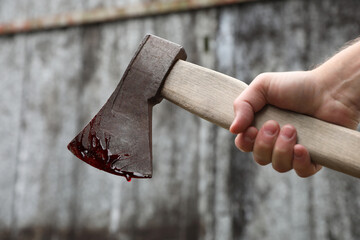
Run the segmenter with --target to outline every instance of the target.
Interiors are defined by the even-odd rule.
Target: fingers
[[[293,168],[293,164],[292,164],[294,153],[293,155],[293,150],[294,146],[296,143],[296,130],[293,126],[289,125],[284,125],[281,129],[278,137],[275,144],[272,157],[272,165],[275,170],[279,172],[286,172],[292,169]]]
[[[298,144],[294,146],[294,154],[293,167],[298,176],[303,177],[308,177],[313,175],[319,171],[321,170],[322,166],[311,161],[310,156],[308,152],[304,146]]]
[[[312,162],[309,154],[305,147],[296,143],[297,136],[295,128],[290,125],[286,125],[281,128],[276,121],[269,120],[271,121],[266,122],[259,131],[254,127],[250,127],[236,137],[235,142],[236,146],[241,150],[245,152],[249,152],[253,151],[254,160],[261,165],[266,165],[271,163],[274,169],[279,172],[286,172],[292,169],[301,177],[308,177],[313,175],[319,171],[322,167],[317,164]]]
[[[254,113],[258,111],[267,104],[266,94],[270,78],[265,74],[261,74],[251,83],[249,87],[245,89],[242,93],[234,102],[234,109],[235,117],[233,122],[229,130],[231,132],[236,134],[244,132],[251,124],[254,118]]]
[[[256,137],[258,133],[258,130],[254,127],[249,127],[249,128],[245,130],[246,131],[240,134],[239,133],[235,140],[235,144],[241,151],[245,152],[249,152],[253,151],[253,148]]]
[[[272,162],[272,155],[274,146],[280,129],[279,124],[275,121],[271,120],[267,122],[266,122],[259,131],[254,144],[253,153],[254,160],[259,164],[262,165],[266,165]]]
[[[249,127],[251,124],[254,118],[254,112],[253,108],[250,103],[245,101],[239,100],[235,100],[234,105],[234,110],[235,116],[234,120],[229,129],[231,133],[237,134],[245,131],[247,127]]]
[[[294,168],[297,174],[302,177],[312,176],[322,167],[311,162],[310,156],[306,149],[300,145],[296,145],[296,129],[290,125],[286,125],[281,128],[276,121],[267,121],[259,131],[254,127],[250,127],[254,119],[254,114],[260,110],[267,104],[271,104],[284,109],[288,109],[302,113],[314,113],[318,105],[314,103],[313,96],[317,96],[314,85],[311,80],[313,75],[309,72],[290,72],[286,73],[263,73],[256,77],[249,87],[245,89],[239,97],[234,102],[234,108],[235,118],[229,129],[231,132],[238,135],[235,140],[236,147],[245,152],[253,152],[254,160],[261,165],[265,165],[272,163],[273,168],[279,172],[285,172]],[[309,104],[303,104],[306,98]],[[305,106],[311,106],[310,108]]]

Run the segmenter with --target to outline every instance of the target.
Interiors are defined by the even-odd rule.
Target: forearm
[[[341,51],[317,68],[313,70],[317,79],[317,83],[322,90],[323,88],[323,101],[332,102],[344,105],[346,108],[341,109],[347,109],[346,113],[347,117],[355,124],[359,121],[360,113],[360,41],[356,41],[351,45]],[[326,106],[326,102],[322,105]],[[357,126],[354,125],[353,128]]]
[[[332,73],[334,77],[339,78],[337,79],[342,81],[355,80],[360,80],[360,42],[358,38],[349,46],[348,46],[341,51],[335,55],[317,69],[327,75],[330,73]]]

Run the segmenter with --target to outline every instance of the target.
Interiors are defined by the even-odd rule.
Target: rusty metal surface
[[[183,48],[176,44],[152,35],[147,35],[141,44],[132,60],[119,84],[109,99],[96,116],[90,122],[72,141],[68,146],[69,150],[75,154],[78,158],[99,169],[110,173],[123,176],[130,180],[133,178],[148,178],[152,176],[152,107],[162,100],[160,93],[161,87],[167,75],[175,62],[179,59],[186,60],[186,54]]]
[[[22,32],[27,32],[50,29],[75,26],[96,23],[100,23],[136,17],[140,17],[171,13],[174,12],[187,11],[215,7],[232,4],[255,1],[257,0],[204,0],[200,1],[186,0],[177,0],[173,1],[153,1],[140,4],[135,4],[118,7],[100,8],[76,12],[70,12],[56,15],[30,19],[20,20],[16,20],[5,23],[0,23],[0,35],[12,34]]]

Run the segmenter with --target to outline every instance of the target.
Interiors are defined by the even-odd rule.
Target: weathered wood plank
[[[25,54],[26,61],[22,101],[22,123],[19,129],[21,136],[19,143],[17,168],[18,176],[15,185],[16,192],[14,201],[15,207],[15,222],[14,227],[19,230],[18,234],[22,235],[22,230],[27,230],[35,226],[40,229],[38,233],[34,230],[30,230],[31,234],[41,234],[43,228],[57,225],[68,228],[70,222],[71,208],[71,198],[75,191],[72,189],[71,172],[74,167],[74,162],[68,159],[72,156],[63,150],[67,142],[66,136],[76,128],[76,109],[77,89],[75,81],[78,75],[80,65],[76,63],[76,57],[79,47],[76,43],[77,31],[72,31],[67,34],[60,32],[49,34],[38,34],[27,38]],[[62,209],[69,209],[63,212]]]
[[[302,70],[319,63],[337,51],[346,41],[356,37],[360,30],[358,25],[360,4],[354,0],[339,1],[329,0],[311,2],[296,0],[292,1],[266,1],[223,8],[137,19],[73,29],[44,32],[0,39],[0,68],[3,75],[0,84],[7,91],[0,96],[1,102],[7,103],[0,106],[0,133],[5,137],[0,145],[0,201],[0,235],[12,239],[165,239],[359,239],[360,191],[358,180],[326,169],[310,179],[300,179],[294,173],[278,174],[270,167],[259,167],[251,159],[251,155],[241,153],[233,147],[232,135],[164,101],[154,108],[153,133],[154,179],[148,180],[134,180],[128,184],[123,178],[108,175],[77,160],[66,149],[66,144],[92,117],[111,94],[143,36],[149,32],[182,44],[188,53],[190,61],[250,82],[258,73],[269,71]],[[22,1],[1,3],[9,12],[0,7],[0,20],[9,20],[18,14],[31,17],[77,9],[88,9],[96,6],[103,7],[128,3],[129,1],[104,2],[96,0],[76,2],[50,1],[31,4]],[[19,13],[9,13],[19,9]]]
[[[1,178],[0,185],[0,214],[1,212],[0,228],[10,230],[14,220],[14,204],[15,184],[18,176],[17,171],[17,161],[19,157],[17,153],[21,147],[19,143],[21,135],[21,119],[23,107],[22,104],[23,84],[24,74],[21,70],[24,66],[24,38],[20,37],[11,37],[0,39],[0,68],[1,76],[0,85],[3,90],[0,99],[1,104],[0,109],[1,114],[0,119],[0,134],[2,137],[0,141],[0,150],[1,154],[0,169],[0,174]]]
[[[10,34],[28,32],[49,30],[61,28],[108,22],[133,18],[146,17],[167,14],[217,7],[256,0],[236,0],[226,1],[220,0],[200,1],[178,0],[168,1],[141,1],[137,3],[132,2],[118,6],[112,3],[111,7],[102,7],[109,4],[96,1],[89,1],[85,2],[88,9],[74,11],[74,10],[63,13],[64,12],[59,12],[38,17],[25,19],[12,19],[11,21],[3,23],[0,22],[0,35],[6,35]],[[45,9],[43,8],[53,9],[54,4],[50,5],[41,4],[33,9]],[[35,16],[37,15],[35,11]]]
[[[0,98],[1,105],[0,106],[0,135],[2,136],[0,140],[0,174],[1,178],[0,183],[0,238],[5,239],[11,238],[14,230],[13,226],[15,219],[15,208],[14,201],[16,193],[16,182],[19,175],[17,169],[18,157],[19,159],[18,151],[21,147],[20,143],[21,133],[20,129],[22,122],[21,122],[23,106],[22,101],[24,73],[22,70],[25,64],[25,38],[18,36],[10,36],[5,38],[0,38],[0,69],[1,75],[0,84],[2,91]],[[6,2],[1,4],[0,13],[0,20],[8,20],[17,11],[25,13],[17,8],[18,1]]]

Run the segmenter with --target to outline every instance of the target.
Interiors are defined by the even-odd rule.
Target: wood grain
[[[233,102],[236,98],[248,85],[238,80],[215,71],[187,62],[179,60],[175,65],[169,75],[162,90],[162,94],[166,99],[199,116],[226,129],[230,127],[234,117],[233,110]],[[298,142],[306,147],[309,151],[313,161],[329,168],[360,178],[360,133],[356,131],[332,124],[304,115],[288,111],[282,110],[272,106],[268,106],[256,115],[255,126],[259,129],[265,121],[272,119],[278,121],[281,126],[285,124],[291,124],[296,127],[298,134]]]

